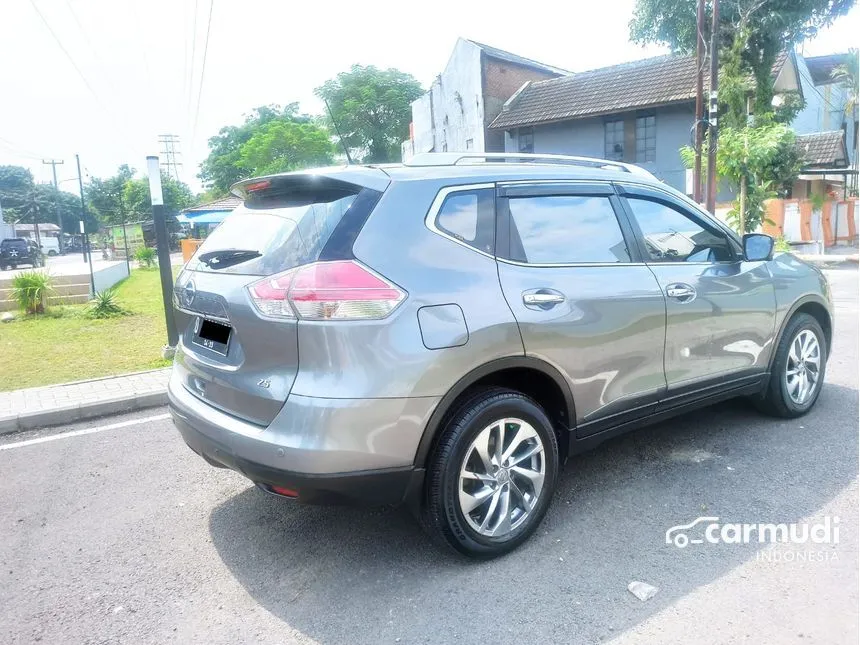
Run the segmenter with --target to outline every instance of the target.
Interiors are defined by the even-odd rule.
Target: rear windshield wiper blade
[[[259,251],[247,249],[223,249],[215,251],[207,252],[200,255],[198,259],[212,269],[218,269],[223,268],[244,262],[261,256],[262,255]]]

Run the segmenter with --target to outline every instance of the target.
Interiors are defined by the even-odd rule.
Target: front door
[[[631,224],[636,232],[642,254],[666,296],[667,317],[665,367],[668,390],[664,405],[669,406],[705,396],[723,388],[738,387],[759,377],[766,371],[774,340],[775,300],[774,288],[766,262],[743,262],[740,244],[717,223],[671,194],[651,188],[625,185],[622,189]]]
[[[500,281],[505,297],[519,325],[526,353],[551,363],[564,374],[572,390],[576,411],[576,435],[582,437],[636,415],[652,412],[666,387],[663,371],[663,351],[665,336],[665,305],[662,291],[654,276],[641,259],[628,223],[618,217],[621,205],[610,183],[563,183],[511,184],[498,186],[498,228],[496,249]]]

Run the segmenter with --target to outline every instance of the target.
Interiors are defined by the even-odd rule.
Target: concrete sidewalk
[[[54,425],[111,414],[162,405],[167,401],[166,389],[171,368],[161,369],[63,384],[0,393],[0,434],[40,427]]]

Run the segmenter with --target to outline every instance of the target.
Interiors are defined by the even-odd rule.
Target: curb
[[[166,387],[164,391],[154,391],[129,395],[122,395],[88,403],[75,404],[44,410],[25,412],[15,415],[0,417],[0,435],[10,434],[26,430],[63,424],[125,412],[130,412],[138,410],[166,405],[168,400]]]

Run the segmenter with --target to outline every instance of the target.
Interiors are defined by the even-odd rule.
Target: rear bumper
[[[298,492],[297,501],[318,504],[342,503],[353,504],[396,504],[404,501],[420,488],[423,472],[413,468],[413,461],[423,429],[438,399],[390,399],[360,400],[290,398],[282,411],[267,429],[253,425],[219,411],[189,393],[175,376],[168,387],[169,405],[175,425],[190,448],[213,465],[227,467],[244,475],[267,490],[273,485]],[[344,421],[352,418],[354,423],[344,428]],[[375,412],[368,414],[368,403]]]

